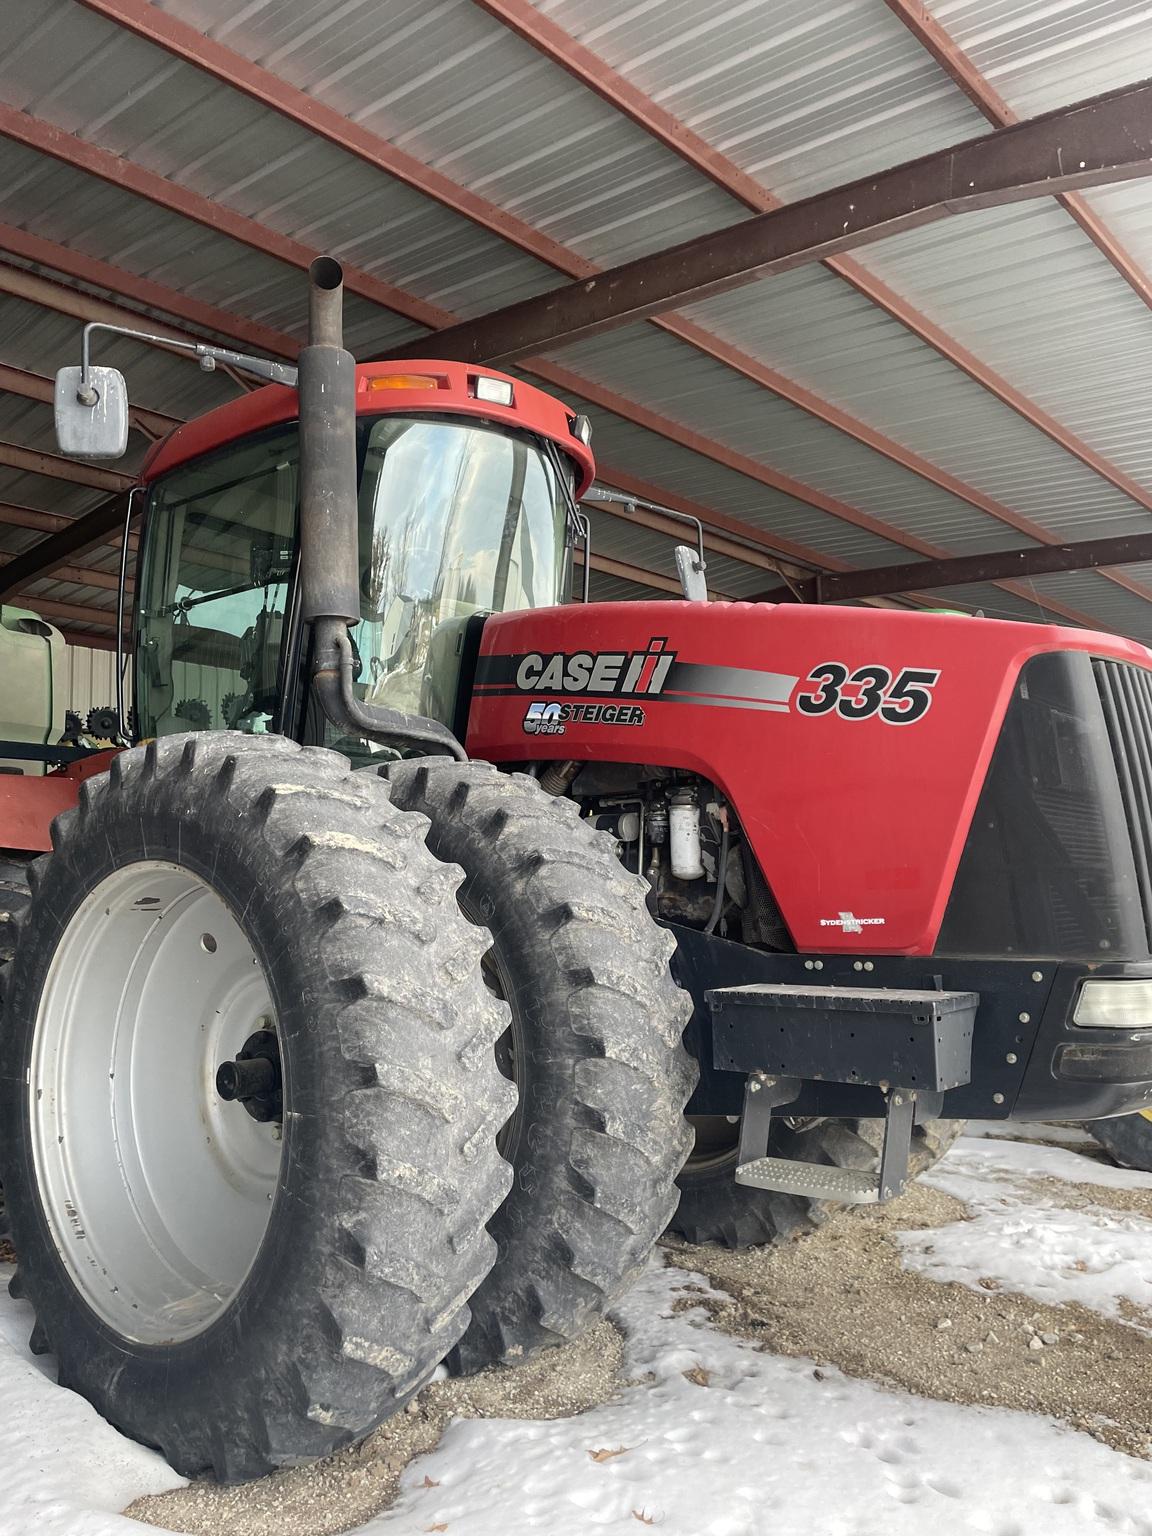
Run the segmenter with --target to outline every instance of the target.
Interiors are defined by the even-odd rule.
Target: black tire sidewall
[[[1138,1113],[1088,1122],[1087,1128],[1114,1160],[1124,1167],[1143,1172],[1152,1172],[1152,1121]]]

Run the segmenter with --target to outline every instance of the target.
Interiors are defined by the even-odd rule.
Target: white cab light
[[[474,382],[476,399],[509,407],[513,404],[513,386],[511,381],[476,375]]]

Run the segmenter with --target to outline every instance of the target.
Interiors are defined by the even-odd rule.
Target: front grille
[[[1000,958],[1017,955],[1087,960],[1144,960],[1152,953],[1152,675],[1130,665],[1092,658],[1085,652],[1051,652],[1028,660],[1017,681],[968,833],[937,945],[938,954]]]
[[[1138,666],[1111,660],[1095,659],[1093,667],[1117,772],[1146,929],[1152,944],[1152,673]]]

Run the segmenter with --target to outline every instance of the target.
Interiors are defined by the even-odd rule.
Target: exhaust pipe
[[[356,698],[353,685],[353,654],[348,628],[360,618],[355,360],[342,344],[343,271],[338,261],[320,256],[309,268],[309,338],[298,359],[300,478],[301,615],[312,627],[312,679],[323,712],[338,729],[354,736],[363,736],[399,750],[432,750],[465,760],[466,752],[452,732],[436,721],[366,704]]]
[[[356,435],[355,358],[342,345],[342,267],[335,260],[321,256],[309,268],[309,337],[298,358],[301,506],[300,513],[302,617],[308,622],[339,618],[346,626],[359,620]]]

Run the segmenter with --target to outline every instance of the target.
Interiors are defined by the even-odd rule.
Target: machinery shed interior
[[[699,0],[600,7],[591,0],[410,0],[381,40],[371,0],[350,0],[321,14],[306,1],[11,0],[0,88],[0,557],[11,569],[3,600],[35,607],[78,645],[112,646],[124,491],[152,440],[251,385],[226,370],[202,374],[193,359],[120,339],[103,341],[99,359],[126,371],[134,403],[130,456],[113,467],[60,458],[51,435],[51,374],[77,358],[81,322],[101,320],[292,358],[303,338],[299,272],[320,251],[338,256],[347,269],[347,341],[361,360],[413,348],[436,355],[432,333],[888,169],[1152,76],[1152,43],[1140,1],[860,0],[810,7]],[[621,496],[592,508],[592,596],[604,599],[676,595],[669,540],[682,526],[621,504],[635,496],[695,514],[704,524],[713,595],[754,598],[827,574],[1108,539],[1152,538],[1152,451],[1144,422],[1152,375],[1152,206],[1141,178],[963,213],[512,361],[592,419],[601,486]],[[876,593],[863,599],[1079,624],[1152,641],[1152,557],[1100,566],[1106,552],[1059,557],[1075,569]]]

